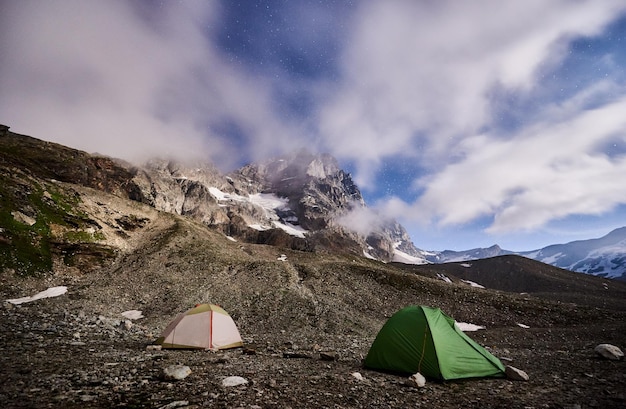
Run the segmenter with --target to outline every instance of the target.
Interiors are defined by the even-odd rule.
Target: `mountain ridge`
[[[0,133],[6,153],[1,159],[3,166],[19,169],[35,177],[79,184],[98,189],[149,205],[156,209],[191,217],[235,240],[286,247],[306,251],[342,251],[383,261],[416,264],[458,262],[510,254],[517,254],[573,271],[626,280],[626,228],[618,229],[601,238],[552,245],[534,251],[518,252],[502,249],[497,245],[463,251],[425,251],[417,248],[402,225],[369,209],[351,176],[340,168],[336,160],[328,154],[313,154],[305,150],[257,163],[248,164],[224,175],[209,163],[184,164],[168,159],[152,159],[141,165],[133,165],[120,160],[99,155],[93,155],[57,144],[10,132],[8,126],[1,126]],[[32,219],[27,208],[16,217]]]
[[[486,248],[479,248],[463,251],[455,251],[447,250],[439,252],[432,252],[427,256],[427,260],[434,263],[460,262],[504,255],[519,255],[572,271],[590,274],[603,277],[626,281],[626,226],[612,230],[603,237],[584,240],[578,240],[562,244],[554,244],[535,250],[518,252],[501,248],[497,245]]]

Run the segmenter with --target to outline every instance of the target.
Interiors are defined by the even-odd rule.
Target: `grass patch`
[[[52,237],[51,225],[55,224],[67,229],[62,239],[71,243],[94,243],[105,239],[104,235],[97,231],[93,233],[87,230],[94,225],[78,208],[80,197],[75,192],[63,189],[53,184],[38,182],[24,174],[9,175],[0,172],[0,271],[14,270],[19,276],[40,276],[52,270],[55,241],[59,239]],[[36,221],[31,225],[20,221],[13,216],[20,211]]]

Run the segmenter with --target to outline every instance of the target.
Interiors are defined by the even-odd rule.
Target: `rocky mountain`
[[[590,274],[608,278],[626,280],[626,226],[614,230],[601,238],[575,241],[564,244],[551,245],[537,250],[522,252],[518,252],[502,249],[497,245],[487,248],[478,248],[465,251],[451,251],[431,252],[425,257],[429,262],[438,263],[460,262],[510,254],[516,254],[558,267],[572,271]]]
[[[89,154],[56,144],[13,133],[4,126],[0,140],[0,162],[4,185],[4,222],[2,233],[5,243],[28,242],[26,235],[33,234],[40,236],[37,261],[34,265],[28,251],[21,252],[7,244],[3,263],[19,269],[51,268],[55,254],[64,248],[67,234],[89,236],[88,242],[72,242],[70,246],[105,251],[107,240],[101,239],[103,227],[86,217],[70,221],[67,215],[55,217],[64,219],[54,223],[37,219],[42,207],[47,212],[56,213],[79,201],[76,193],[54,194],[61,191],[58,181],[97,189],[148,205],[158,210],[192,218],[232,239],[248,243],[267,244],[305,251],[341,251],[385,261],[408,260],[417,264],[426,262],[421,253],[412,243],[405,229],[395,221],[376,216],[367,232],[349,228],[341,220],[352,212],[368,210],[359,190],[348,174],[339,168],[336,160],[328,155],[314,155],[305,151],[257,164],[250,164],[227,175],[222,174],[209,163],[186,164],[164,159],[153,159],[138,167],[115,159]],[[15,225],[23,222],[31,226],[29,233]]]
[[[306,232],[308,236],[319,242],[328,243],[338,238],[346,244],[350,241],[355,241],[359,254],[385,261],[397,260],[402,257],[411,257],[415,263],[425,263],[423,252],[415,247],[405,229],[394,220],[387,219],[379,215],[374,216],[374,224],[370,218],[367,223],[371,225],[368,229],[348,226],[343,220],[352,213],[368,212],[367,207],[359,190],[348,173],[339,168],[337,161],[329,155],[314,155],[306,151],[301,151],[292,155],[267,161],[260,164],[250,164],[229,175],[240,190],[245,186],[250,190],[286,199],[285,205],[276,209],[280,223],[298,226]]]
[[[302,168],[292,172],[287,160],[274,162],[279,178],[269,177],[262,164],[225,176],[208,166],[182,165],[159,159],[141,167],[0,130],[0,349],[0,407],[131,408],[232,408],[407,407],[470,408],[583,407],[622,408],[626,402],[623,362],[600,359],[593,348],[601,342],[621,346],[626,328],[626,283],[572,272],[523,257],[510,255],[469,262],[418,265],[374,259],[369,235],[376,222],[357,234],[344,231],[343,224],[301,204],[312,203],[320,207],[342,202],[347,209],[362,209],[349,179],[323,158],[306,156]],[[440,382],[431,379],[421,388],[407,386],[405,376],[364,369],[362,362],[382,325],[398,310],[412,304],[438,307],[460,323],[474,324],[485,329],[467,334],[504,362],[528,372],[527,383],[503,378]],[[233,317],[244,341],[244,348],[222,351],[156,350],[153,343],[173,318],[201,301],[219,304]],[[402,229],[378,232],[396,250],[401,248]],[[303,180],[302,189],[280,197],[292,175]],[[164,375],[174,365],[187,367],[185,379],[174,380]],[[224,386],[225,377],[245,377],[247,384],[234,387]],[[55,297],[38,297],[52,289]]]

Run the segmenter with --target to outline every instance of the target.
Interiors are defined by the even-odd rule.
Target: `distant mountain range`
[[[621,227],[600,238],[574,241],[564,244],[555,244],[537,250],[522,252],[516,252],[502,249],[497,245],[487,248],[479,248],[463,251],[446,251],[426,253],[425,257],[430,263],[460,262],[511,254],[516,254],[558,267],[565,269],[609,278],[626,280],[626,227]]]

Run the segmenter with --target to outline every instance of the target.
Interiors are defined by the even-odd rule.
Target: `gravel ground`
[[[127,407],[132,408],[240,408],[380,408],[397,407],[480,408],[623,408],[626,404],[626,362],[601,359],[592,351],[598,342],[617,344],[624,341],[625,323],[597,323],[578,327],[524,328],[496,328],[469,333],[472,337],[509,365],[525,370],[531,379],[527,382],[498,379],[479,379],[443,382],[428,382],[424,388],[407,387],[404,376],[381,373],[365,369],[360,364],[375,336],[328,334],[312,335],[311,331],[245,336],[246,348],[215,352],[148,349],[160,330],[147,318],[131,321],[119,316],[93,315],[81,309],[81,304],[65,295],[16,306],[4,303],[0,316],[2,353],[0,372],[0,406],[4,408],[56,407],[77,408]],[[172,365],[187,365],[192,373],[180,381],[165,380],[163,370]],[[223,387],[221,381],[228,376],[242,376],[249,384],[233,387]]]

